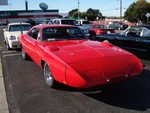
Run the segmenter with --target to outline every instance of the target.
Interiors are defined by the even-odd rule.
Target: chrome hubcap
[[[53,83],[53,79],[52,74],[50,70],[48,65],[46,64],[44,68],[44,74],[46,82],[50,87]]]

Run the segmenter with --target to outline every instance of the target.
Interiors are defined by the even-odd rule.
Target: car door
[[[28,39],[26,39],[26,48],[28,52],[27,52],[33,60],[37,63],[38,62],[40,57],[38,53],[39,49],[39,45],[40,41],[39,39],[40,35],[39,37],[40,33],[40,29],[36,28],[33,28],[28,34]]]

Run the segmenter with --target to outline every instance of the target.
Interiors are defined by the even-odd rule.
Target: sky
[[[120,0],[79,0],[80,3],[79,6],[80,11],[83,12],[88,11],[86,10],[90,8],[95,9],[99,9],[103,16],[119,16],[120,14]],[[48,5],[48,9],[58,9],[59,11],[59,13],[67,13],[73,9],[79,8],[78,7],[78,0],[27,0],[28,2],[28,9],[31,10],[40,10],[39,4],[44,2],[45,3]],[[25,0],[8,0],[8,6],[4,6],[0,5],[0,11],[7,10],[25,10]],[[136,0],[122,0],[122,9],[123,15],[126,10],[132,3],[138,1]],[[149,2],[150,2],[150,0],[146,0]]]

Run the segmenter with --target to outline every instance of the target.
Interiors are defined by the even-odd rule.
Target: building
[[[12,10],[10,11],[0,11],[0,24],[5,24],[15,22],[35,22],[37,24],[43,21],[44,20],[52,18],[57,18],[62,16],[60,15],[59,14],[59,10]]]

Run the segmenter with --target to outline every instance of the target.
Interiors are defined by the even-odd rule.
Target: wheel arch
[[[43,70],[44,68],[45,61],[43,60],[41,60],[41,66]]]

